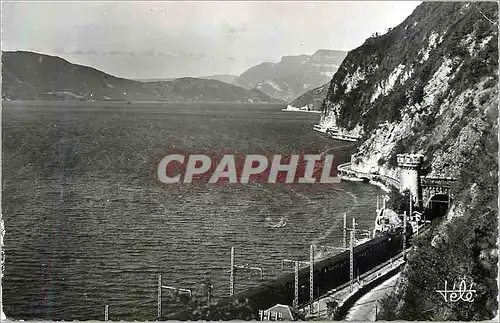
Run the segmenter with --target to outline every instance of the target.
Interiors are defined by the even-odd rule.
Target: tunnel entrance
[[[448,195],[442,194],[438,194],[431,197],[428,202],[425,212],[428,219],[431,219],[439,217],[445,216],[448,210],[451,200]]]

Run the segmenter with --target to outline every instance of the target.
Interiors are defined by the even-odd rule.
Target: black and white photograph
[[[499,1],[177,1],[1,1],[1,290],[1,321],[422,321],[498,321],[499,169],[498,91]]]

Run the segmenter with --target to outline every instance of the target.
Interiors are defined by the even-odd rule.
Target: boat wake
[[[274,223],[271,221],[271,217],[266,217],[266,223],[267,227],[272,228],[280,228],[285,227],[288,221],[289,220],[285,217],[281,217],[278,223]]]

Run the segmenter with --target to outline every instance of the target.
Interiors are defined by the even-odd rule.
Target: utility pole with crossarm
[[[282,271],[284,266],[284,263],[290,263],[294,264],[294,275],[295,273],[294,282],[294,293],[293,308],[296,309],[298,308],[298,304],[299,304],[298,300],[299,288],[299,266],[304,265],[309,265],[310,263],[311,262],[294,260],[287,259],[283,259],[281,263]]]
[[[247,265],[249,264],[243,265],[236,265],[234,261],[234,247],[231,247],[231,251],[230,270],[228,271],[230,274],[230,296],[234,295],[234,278],[236,270],[258,271],[260,272],[260,277],[262,280],[263,276],[263,269],[259,267],[254,267]]]
[[[162,312],[162,289],[166,289],[173,290],[179,293],[185,293],[189,295],[189,298],[192,298],[192,291],[191,289],[181,288],[169,286],[162,285],[162,276],[160,273],[158,276],[158,289],[157,310],[157,320],[161,320]]]

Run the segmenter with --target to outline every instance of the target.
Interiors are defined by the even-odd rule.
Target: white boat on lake
[[[297,108],[290,105],[287,106],[287,107],[281,110],[281,111],[296,112],[302,112],[317,113],[321,113],[321,111],[310,110],[311,107],[308,105],[305,106],[300,108]]]

